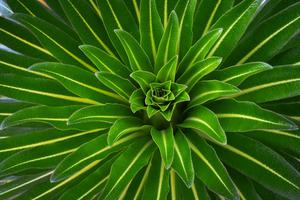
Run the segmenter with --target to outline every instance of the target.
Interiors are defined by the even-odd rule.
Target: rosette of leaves
[[[7,5],[13,10],[0,18],[0,43],[9,48],[0,50],[0,114],[1,119],[0,144],[0,199],[140,199],[252,199],[300,199],[300,136],[297,127],[300,117],[299,107],[300,83],[300,56],[299,52],[300,4],[297,0],[274,0],[270,1],[256,0],[171,0],[48,0],[44,1],[28,0],[6,0]],[[1,9],[10,9],[3,5]]]

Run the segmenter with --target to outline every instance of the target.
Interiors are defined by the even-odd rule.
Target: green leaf
[[[178,18],[175,12],[176,11],[172,11],[170,15],[168,25],[164,32],[164,33],[161,40],[159,44],[158,50],[156,58],[154,71],[157,73],[161,68],[163,66],[171,59],[176,55],[177,55],[178,50],[179,32],[179,25]]]
[[[160,152],[160,154],[164,162],[165,168],[168,169],[171,167],[173,161],[174,155],[174,139],[173,130],[171,126],[166,129],[162,130],[157,130],[157,129],[153,127],[151,130],[151,135],[153,140],[156,144]]]
[[[78,50],[79,43],[64,32],[59,29],[53,25],[43,20],[22,14],[16,14],[13,18],[21,23],[29,29],[39,40],[44,47],[51,52],[56,59],[63,63],[77,65],[82,66],[94,72],[97,70],[90,65],[90,64],[86,62],[83,54]]]
[[[176,82],[183,84],[187,86],[188,86],[187,91],[191,90],[196,83],[203,77],[216,69],[220,64],[222,60],[222,58],[215,57],[211,57],[201,61],[197,62],[194,64],[188,69],[178,78]]]
[[[189,50],[183,58],[179,64],[177,74],[181,75],[182,74],[190,68],[195,63],[204,59],[209,51],[215,43],[221,34],[222,33],[222,29],[216,29],[211,31],[202,37],[197,41],[195,43]]]
[[[92,73],[82,69],[75,66],[58,63],[50,63],[41,63],[33,65],[30,69],[36,71],[41,72],[50,76],[54,78],[58,81],[67,89],[73,93],[81,97],[93,100],[101,103],[114,102],[119,102],[124,101],[119,96],[113,93],[107,88],[98,81],[97,79]]]
[[[286,66],[277,67],[271,70],[260,73],[249,78],[239,87],[242,91],[234,96],[238,98],[236,99],[251,101],[259,103],[271,101],[278,100],[299,95],[300,79],[300,65],[288,65]]]
[[[232,85],[219,81],[213,80],[210,80],[206,81],[201,81],[196,84],[193,88],[190,93],[191,101],[189,102],[189,106],[191,106],[200,105],[205,103],[208,101],[234,94],[240,91],[238,88]]]
[[[232,134],[228,138],[228,145],[222,146],[223,147],[215,146],[215,147],[221,159],[227,164],[238,171],[244,174],[253,179],[267,188],[274,192],[290,199],[296,199],[300,194],[300,177],[298,172],[282,157],[278,154],[269,148],[258,142],[252,139],[243,136],[239,134]]]
[[[197,178],[204,182],[209,189],[230,199],[234,199],[237,195],[236,189],[228,173],[212,147],[206,143],[204,139],[193,133],[185,131],[187,135],[190,147],[193,153],[193,161],[195,172]]]
[[[160,156],[158,151],[156,151],[156,152],[152,157],[151,163],[148,164],[151,165],[149,173],[150,177],[147,178],[144,188],[142,199],[148,200],[159,199],[166,199],[167,195],[169,191],[169,171],[165,169],[164,164]]]
[[[98,105],[85,107],[75,112],[69,117],[68,124],[72,124],[88,122],[94,121],[100,123],[112,123],[117,120],[122,118],[126,118],[127,117],[132,116],[131,110],[126,106],[119,104],[104,104],[102,105]]]
[[[158,12],[157,9],[155,0],[141,0],[141,9],[140,7],[141,18],[139,28],[140,26],[141,41],[141,45],[144,50],[145,50],[153,64],[156,57],[159,44],[160,41],[163,34],[163,26]]]
[[[300,51],[300,47],[298,46],[299,47],[295,47],[278,54],[272,58],[269,62],[272,64],[282,65],[289,64],[300,64],[300,57],[298,53]]]
[[[202,0],[200,3],[198,0],[198,6],[194,17],[193,34],[194,38],[199,38],[203,35],[207,34],[207,33],[213,24],[225,13],[230,9],[232,8],[234,1],[235,0],[225,0],[227,1],[219,0]]]
[[[273,129],[294,130],[298,127],[291,121],[281,115],[268,110],[264,109],[260,107],[254,103],[250,102],[242,102],[230,99],[223,100],[217,101],[209,105],[209,107],[217,116],[222,126],[225,131],[238,132],[242,132],[260,129]]]
[[[129,100],[130,96],[135,89],[136,89],[134,85],[127,79],[121,77],[117,75],[107,72],[98,72],[97,71],[96,76],[100,82],[115,92],[126,101]]]
[[[129,101],[131,110],[134,114],[135,113],[140,110],[146,110],[145,104],[144,102],[145,98],[145,94],[143,93],[142,89],[138,89],[134,91],[130,97]]]
[[[153,71],[153,68],[151,63],[146,53],[137,40],[130,34],[122,30],[118,29],[114,31],[120,40],[125,50],[129,60],[132,71],[142,70],[147,71]]]
[[[239,64],[241,64],[247,61],[265,60],[269,60],[275,55],[286,45],[287,41],[295,35],[299,29],[300,23],[300,14],[297,12],[300,8],[300,4],[299,2],[285,9],[278,13],[273,17],[266,20],[259,25],[253,32],[249,32],[233,54],[232,55],[231,63],[236,62]]]
[[[113,30],[118,29],[123,30],[128,32],[132,34],[134,38],[138,40],[139,38],[139,32],[138,27],[133,17],[128,8],[123,0],[97,0],[98,8],[101,14],[102,20],[104,24],[109,37],[120,57],[122,58],[123,62],[128,63],[128,61],[127,56],[123,47],[119,39]]]
[[[1,95],[29,102],[37,103],[45,105],[55,106],[81,104],[96,104],[99,103],[89,99],[74,96],[57,83],[49,79],[35,78],[16,75],[11,74],[7,74],[1,73],[0,76],[0,93]]]
[[[0,43],[16,51],[29,56],[47,60],[55,60],[52,56],[52,55],[47,49],[43,48],[34,36],[31,35],[29,31],[22,26],[11,20],[9,20],[1,16],[0,21]],[[1,59],[2,61],[2,56]]]
[[[170,79],[173,83],[175,81],[176,71],[178,60],[178,56],[174,56],[171,60],[160,69],[157,74],[157,78],[156,79],[161,82],[170,81]]]
[[[130,117],[128,118],[123,118],[115,121],[113,125],[110,128],[108,134],[107,141],[109,145],[111,145],[125,135],[135,132],[137,132],[145,129],[149,129],[150,127],[149,125],[145,125],[145,123],[141,120],[138,118],[134,117]]]
[[[106,199],[104,200],[110,199],[114,199],[118,197],[134,177],[148,162],[154,150],[154,146],[152,141],[145,140],[136,142],[132,145],[123,153],[120,156],[114,163],[112,166],[109,178],[102,194],[101,193],[101,198]]]
[[[253,63],[248,63],[229,67],[224,69],[218,70],[215,71],[208,75],[207,79],[216,79],[233,85],[237,86],[241,84],[244,80],[251,76],[259,73],[265,71],[272,69],[272,68],[273,67],[266,63],[260,62],[251,62]]]
[[[123,138],[110,146],[107,145],[107,134],[103,134],[81,146],[76,151],[72,153],[59,163],[55,169],[55,170],[51,177],[51,182],[57,182],[65,179],[73,175],[80,170],[85,167],[97,160],[100,160],[105,158],[111,154],[119,151],[127,145],[132,143],[134,139],[142,136],[142,133],[137,133]]]
[[[124,65],[117,59],[108,54],[104,51],[96,47],[88,45],[82,45],[78,47],[85,53],[85,54],[94,64],[99,70],[99,71],[108,72],[121,76],[124,78],[128,78],[128,77],[130,73],[129,69]]]
[[[218,28],[223,28],[223,32],[221,36],[218,41],[209,53],[209,57],[213,55],[222,57],[225,60],[232,51],[246,30],[249,24],[255,15],[257,11],[261,6],[262,0],[250,0],[248,1],[243,1],[239,4],[234,7],[227,12],[221,17],[218,20],[211,28],[211,30]]]
[[[139,85],[144,93],[145,94],[147,93],[150,88],[150,83],[154,82],[156,79],[156,78],[155,74],[151,73],[151,72],[139,70],[140,71],[134,71],[134,72],[130,74],[130,77],[136,81]]]
[[[187,187],[191,188],[194,183],[194,171],[191,154],[191,150],[189,146],[188,141],[183,132],[179,129],[176,133],[175,137],[174,148],[174,160],[172,166],[173,170],[174,169],[184,182]]]
[[[72,25],[76,31],[81,40],[84,44],[88,44],[96,46],[101,46],[101,48],[111,55],[115,56],[110,42],[106,31],[102,31],[105,29],[103,24],[97,14],[92,11],[92,7],[85,1],[71,0],[60,0],[59,2]]]
[[[31,104],[23,102],[16,101],[11,99],[2,98],[1,100],[0,98],[0,122],[2,122],[4,118],[11,116],[11,115],[17,111],[25,108],[31,106]]]
[[[168,24],[168,18],[170,14],[175,8],[175,7],[178,2],[178,0],[174,0],[170,1],[166,0],[156,0],[157,9],[164,28],[166,28]]]
[[[176,5],[175,10],[175,11],[178,16],[179,20],[179,33],[180,35],[178,43],[179,51],[179,57],[181,58],[184,56],[191,46],[193,41],[193,26],[194,14],[196,7],[197,0],[187,0],[189,1],[183,0],[179,0]]]
[[[206,108],[200,105],[194,107],[189,109],[185,115],[185,119],[182,123],[177,126],[185,128],[191,128],[201,132],[206,136],[212,139],[217,142],[221,143],[222,144],[226,144],[226,136],[219,122],[217,117],[213,112]]]

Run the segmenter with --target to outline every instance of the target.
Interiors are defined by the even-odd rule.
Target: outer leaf
[[[221,34],[222,33],[222,29],[217,29],[211,31],[202,37],[191,47],[187,53],[183,58],[178,67],[178,69],[177,73],[180,74],[184,73],[187,70],[194,64],[198,61],[199,61],[203,60],[211,48],[217,40]]]
[[[269,148],[256,141],[243,136],[239,134],[232,134],[228,139],[228,145],[222,146],[224,147],[214,146],[223,161],[230,166],[244,174],[250,177],[259,183],[263,185],[269,189],[285,197],[292,199],[296,199],[300,194],[300,176],[298,172],[282,157],[278,154]]]
[[[98,72],[97,74],[96,72],[96,77],[106,86],[114,91],[121,97],[126,100],[129,100],[130,96],[135,89],[136,89],[134,85],[127,79],[125,79],[117,75],[107,72]]]
[[[233,94],[234,94],[240,91],[238,88],[232,85],[219,81],[213,80],[209,80],[211,81],[201,81],[196,84],[190,93],[191,100],[189,103],[190,106],[200,105],[208,101]]]
[[[17,111],[25,108],[30,106],[30,104],[24,102],[20,102],[10,99],[9,99],[4,98],[0,99],[0,121],[2,122],[4,118],[11,116],[11,115]]]
[[[248,63],[229,67],[224,69],[214,71],[206,78],[209,79],[216,79],[233,85],[237,86],[241,84],[244,80],[253,75],[271,69],[273,67],[266,63],[258,62],[251,62],[253,63]]]
[[[92,106],[86,107],[75,112],[69,117],[69,119],[68,123],[71,124],[87,122],[94,121],[101,123],[113,123],[115,120],[131,116],[132,114],[129,108],[126,106],[119,104],[106,104],[102,105]]]
[[[51,181],[56,182],[67,178],[71,176],[77,172],[84,167],[88,165],[97,160],[103,159],[113,153],[121,150],[125,146],[133,142],[133,140],[142,135],[141,133],[137,134],[133,134],[120,140],[116,142],[111,146],[107,146],[107,135],[105,134],[98,137],[86,143],[74,152],[65,158],[56,168],[52,176],[51,177]]]
[[[186,117],[182,124],[178,125],[181,127],[186,128],[191,128],[201,132],[210,138],[217,142],[224,144],[226,143],[226,136],[218,120],[216,115],[213,112],[206,108],[200,105],[199,105],[187,110]]]
[[[204,76],[208,74],[214,70],[218,67],[222,60],[222,59],[217,57],[213,57],[195,63],[178,78],[176,82],[184,84],[189,87],[187,89],[188,91],[192,89],[195,84]]]
[[[214,191],[230,199],[234,199],[237,195],[236,189],[230,177],[222,163],[219,159],[213,148],[209,145],[200,137],[194,134],[186,134],[189,138],[189,144],[191,149],[193,153],[193,159],[194,167],[197,178],[204,182],[209,189]]]
[[[0,94],[9,97],[29,102],[39,103],[40,104],[56,106],[78,104],[97,104],[97,102],[89,99],[77,97],[72,94],[55,82],[51,80],[38,78],[31,78],[22,76],[0,73]]]
[[[300,57],[298,53],[300,51],[300,47],[299,46],[290,49],[279,54],[278,54],[269,61],[272,64],[282,65],[287,64],[300,64]]]
[[[101,84],[93,74],[84,70],[74,66],[57,63],[43,63],[34,65],[29,69],[41,72],[53,77],[57,80],[66,88],[73,93],[85,98],[92,99],[98,102],[104,103],[111,102],[119,102],[123,100],[117,95],[108,90],[105,86]]]
[[[171,167],[173,161],[174,155],[174,139],[173,130],[171,126],[166,129],[162,130],[157,130],[157,129],[153,127],[151,130],[151,135],[153,140],[159,148],[160,154],[164,162],[165,168],[168,169]]]
[[[124,78],[128,78],[128,77],[130,73],[129,69],[124,65],[117,59],[108,54],[102,50],[93,46],[87,45],[82,45],[79,47],[85,54],[94,64],[100,71],[109,72],[123,77]]]
[[[143,89],[138,89],[134,91],[130,97],[129,101],[131,110],[134,114],[135,113],[140,110],[146,110],[145,101],[144,103],[145,99],[145,95],[142,90]]]
[[[147,71],[153,71],[153,68],[151,63],[147,55],[144,50],[139,44],[133,36],[126,32],[121,30],[115,30],[115,32],[120,40],[125,50],[129,60],[132,71],[142,70]]]
[[[140,10],[141,14],[141,18],[139,28],[140,26],[141,41],[141,45],[148,55],[153,64],[156,57],[156,56],[159,43],[163,34],[163,25],[162,25],[160,17],[158,13],[156,5],[155,0],[141,0],[141,6]]]
[[[244,33],[249,24],[255,15],[263,0],[251,0],[249,1],[244,1],[237,5],[226,13],[221,17],[219,19],[210,29],[223,28],[223,32],[221,36],[216,44],[210,52],[209,57],[213,55],[223,57],[224,61],[232,51]]]
[[[161,68],[157,74],[157,80],[161,82],[171,81],[174,82],[175,80],[177,64],[178,60],[178,56],[175,56],[166,64]]]
[[[190,188],[194,183],[194,171],[191,154],[191,150],[189,146],[187,138],[184,135],[180,129],[176,132],[175,138],[174,149],[174,160],[172,166],[172,167],[177,173],[179,175],[186,185],[186,186]]]
[[[114,123],[111,127],[108,133],[107,141],[109,145],[111,145],[120,138],[125,135],[133,132],[137,132],[141,130],[148,129],[149,129],[149,125],[145,125],[143,121],[138,118],[134,117],[129,117],[131,118],[125,118],[117,120]]]
[[[194,38],[198,38],[207,33],[213,24],[225,13],[233,6],[234,0],[225,0],[227,1],[219,0],[202,0],[200,3],[198,0],[198,5],[194,18],[193,32]]]
[[[78,35],[83,43],[101,47],[103,49],[110,54],[114,56],[114,52],[111,50],[112,46],[109,41],[107,33],[104,31],[104,26],[100,19],[98,18],[97,14],[92,11],[92,7],[86,2],[81,0],[60,0],[59,2],[61,5],[70,22],[71,22]]]
[[[254,103],[250,102],[241,102],[230,99],[225,100],[221,100],[213,103],[209,106],[212,111],[215,112],[222,126],[225,131],[238,132],[243,132],[252,130],[263,129],[277,129],[294,130],[298,127],[291,121],[281,115],[278,114],[260,107]]]
[[[298,12],[300,8],[300,2],[287,8],[279,13],[275,16],[265,21],[258,26],[257,29],[250,33],[248,35],[238,47],[236,51],[233,55],[231,62],[237,62],[239,65],[247,61],[264,60],[268,60],[278,53],[280,49],[284,47],[289,39],[299,30],[300,24],[300,13]],[[258,31],[262,34],[255,34],[256,30],[260,30]]]
[[[175,12],[176,11],[172,11],[170,15],[168,25],[165,31],[159,44],[158,50],[156,58],[154,71],[157,73],[161,68],[163,66],[172,58],[176,55],[177,55],[178,49],[179,26],[178,18]]]
[[[143,90],[144,94],[146,94],[150,88],[150,83],[154,82],[156,79],[155,73],[154,75],[153,73],[146,71],[136,71],[130,74],[131,79],[132,78],[138,83],[142,90]]]
[[[156,3],[159,14],[163,24],[164,28],[166,28],[168,24],[168,20],[169,14],[173,11],[175,7],[178,2],[178,0],[174,0],[170,1],[166,0],[156,0]]]
[[[236,95],[239,100],[247,100],[259,103],[265,102],[282,99],[299,95],[300,79],[300,72],[299,74],[300,65],[289,65],[287,66],[283,66],[272,69],[273,70],[263,72],[259,74],[253,76],[248,79],[239,87],[242,91]]]
[[[82,54],[78,49],[79,43],[73,39],[64,32],[54,26],[43,20],[29,16],[27,16],[22,14],[14,15],[14,19],[20,22],[26,26],[30,31],[32,31],[42,44],[45,47],[50,51],[53,56],[63,63],[73,64],[76,65],[83,66],[88,69],[94,72],[97,71],[84,60],[84,56]]]
[[[146,182],[144,188],[142,199],[148,200],[159,199],[166,199],[167,195],[169,191],[169,173],[170,172],[165,169],[164,164],[160,156],[158,151],[156,151],[156,152],[153,156],[151,162],[151,167],[149,173],[150,177],[148,177]]]
[[[147,165],[148,162],[154,150],[154,146],[152,141],[145,140],[136,142],[132,145],[116,160],[112,166],[109,179],[102,194],[101,193],[101,198],[106,199],[114,199],[118,197],[138,172],[143,166]]]
[[[102,19],[110,39],[113,44],[119,55],[125,63],[129,63],[128,62],[127,56],[124,49],[120,41],[114,31],[116,29],[120,29],[128,32],[132,34],[134,38],[138,39],[139,38],[139,34],[138,27],[132,15],[128,9],[128,8],[123,0],[97,0],[98,6],[99,4],[98,8],[101,14]]]

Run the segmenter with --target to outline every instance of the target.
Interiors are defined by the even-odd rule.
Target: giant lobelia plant
[[[296,0],[245,0],[241,1],[225,0],[47,0],[43,3],[36,0],[6,0],[13,13],[0,18],[0,43],[9,48],[0,51],[0,110],[1,129],[0,148],[0,199],[55,199],[66,200],[97,199],[111,200],[118,199],[147,199],[151,200],[236,199],[249,200],[300,199],[300,136],[296,125],[300,123],[300,34],[300,3]]]

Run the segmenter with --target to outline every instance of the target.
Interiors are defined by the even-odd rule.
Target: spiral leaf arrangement
[[[2,122],[0,134],[0,199],[58,199],[62,200],[101,199],[107,200],[122,199],[177,200],[208,199],[238,199],[247,200],[300,199],[300,137],[298,129],[300,118],[300,56],[299,51],[300,3],[296,1],[227,0],[60,0],[7,0],[7,5],[2,2],[2,10],[6,9],[5,15],[0,18],[0,42],[8,48],[0,50],[0,118]]]

